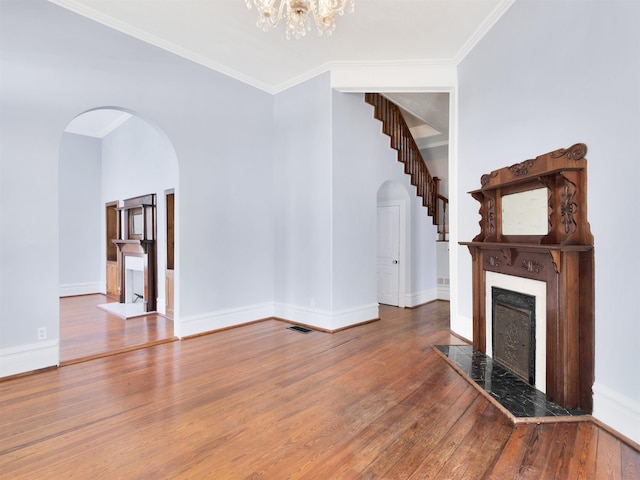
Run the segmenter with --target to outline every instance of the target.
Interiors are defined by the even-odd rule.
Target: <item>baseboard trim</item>
[[[2,349],[0,351],[0,377],[6,377],[49,368],[58,366],[59,362],[59,340],[55,340],[43,341],[35,343]]]
[[[428,303],[435,300],[439,299],[438,291],[437,287],[419,292],[405,295],[405,306],[411,308],[420,305]]]
[[[445,300],[450,301],[450,289],[449,285],[438,285],[437,290],[437,298],[440,300]]]
[[[59,285],[59,296],[62,297],[76,296],[92,294],[106,294],[106,285],[103,283],[84,283],[80,284],[75,284]]]
[[[599,383],[593,384],[593,400],[594,404],[593,415],[597,420],[610,427],[620,434],[626,437],[637,445],[640,444],[640,403],[637,402]]]
[[[378,303],[332,312],[321,310],[313,310],[280,303],[265,303],[256,305],[234,309],[222,310],[205,314],[183,317],[178,321],[174,323],[174,334],[179,338],[191,337],[240,325],[252,323],[259,319],[275,318],[291,323],[303,325],[311,328],[329,332],[335,332],[353,326],[370,322],[379,319]]]
[[[221,310],[204,314],[182,317],[178,321],[174,322],[174,335],[180,338],[190,337],[209,332],[220,330],[239,325],[249,323],[253,323],[257,319],[261,319],[273,317],[273,307],[271,303],[265,303],[245,307]]]
[[[362,324],[378,319],[379,315],[378,307],[378,303],[332,312],[321,310],[313,310],[285,304],[276,303],[274,306],[274,317],[292,323],[303,325],[320,330],[330,332],[335,332],[355,325]]]

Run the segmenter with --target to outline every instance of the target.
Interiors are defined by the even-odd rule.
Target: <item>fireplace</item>
[[[125,255],[124,260],[125,270],[124,275],[125,279],[124,286],[124,291],[125,303],[136,303],[144,300],[145,283],[144,268],[144,257],[137,255]]]
[[[473,349],[506,363],[517,353],[519,358],[508,368],[523,377],[559,405],[565,408],[592,411],[592,387],[594,379],[594,276],[593,239],[586,215],[586,145],[577,144],[567,149],[561,149],[492,172],[481,177],[482,188],[469,193],[480,202],[481,232],[470,242],[460,242],[468,247],[472,257],[473,309]],[[494,304],[493,287],[535,297],[535,304],[530,308],[500,294],[498,305]],[[516,340],[506,338],[514,347],[494,346],[493,339],[510,337],[514,330],[529,331],[532,338],[529,344],[518,335]],[[494,326],[493,316],[497,308],[504,321]],[[528,193],[536,191],[532,199]]]
[[[141,303],[144,312],[154,312],[156,308],[156,252],[155,245],[156,231],[155,194],[147,195],[124,200],[123,205],[120,209],[122,230],[121,238],[112,240],[117,246],[119,253],[119,299],[121,304],[127,304]]]
[[[536,373],[535,362],[536,338],[535,297],[528,295],[496,287],[491,288],[492,303],[492,348],[494,360],[498,362],[530,384],[535,386],[535,377]]]

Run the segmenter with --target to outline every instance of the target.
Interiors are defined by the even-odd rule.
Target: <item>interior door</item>
[[[383,304],[399,306],[399,229],[400,207],[397,205],[379,206],[377,212],[377,268],[378,302]]]

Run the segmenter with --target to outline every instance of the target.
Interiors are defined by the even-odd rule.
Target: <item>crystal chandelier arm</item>
[[[258,20],[256,25],[265,32],[275,27],[283,17],[286,23],[285,30],[287,40],[291,37],[300,38],[305,35],[307,30],[311,30],[309,17],[313,16],[319,36],[325,33],[330,36],[335,29],[335,15],[343,15],[347,5],[350,13],[354,11],[354,0],[245,0],[248,10],[255,6],[258,13]]]
[[[256,26],[266,32],[271,28],[274,28],[278,23],[282,17],[283,12],[286,1],[287,0],[246,0],[246,5],[250,11],[254,5],[258,13],[258,19],[256,23]],[[276,9],[275,5],[277,1],[279,1],[279,7]]]

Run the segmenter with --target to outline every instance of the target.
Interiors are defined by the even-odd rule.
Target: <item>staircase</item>
[[[439,193],[439,179],[431,175],[398,106],[393,103],[383,96],[377,93],[365,93],[365,101],[375,107],[374,117],[382,122],[382,131],[390,137],[390,146],[397,151],[397,160],[404,164],[404,172],[411,176],[411,184],[417,188],[417,195],[422,198],[422,205],[427,208],[428,215],[432,217],[434,225],[438,227],[439,240],[445,240],[448,234],[447,213],[448,199]]]

